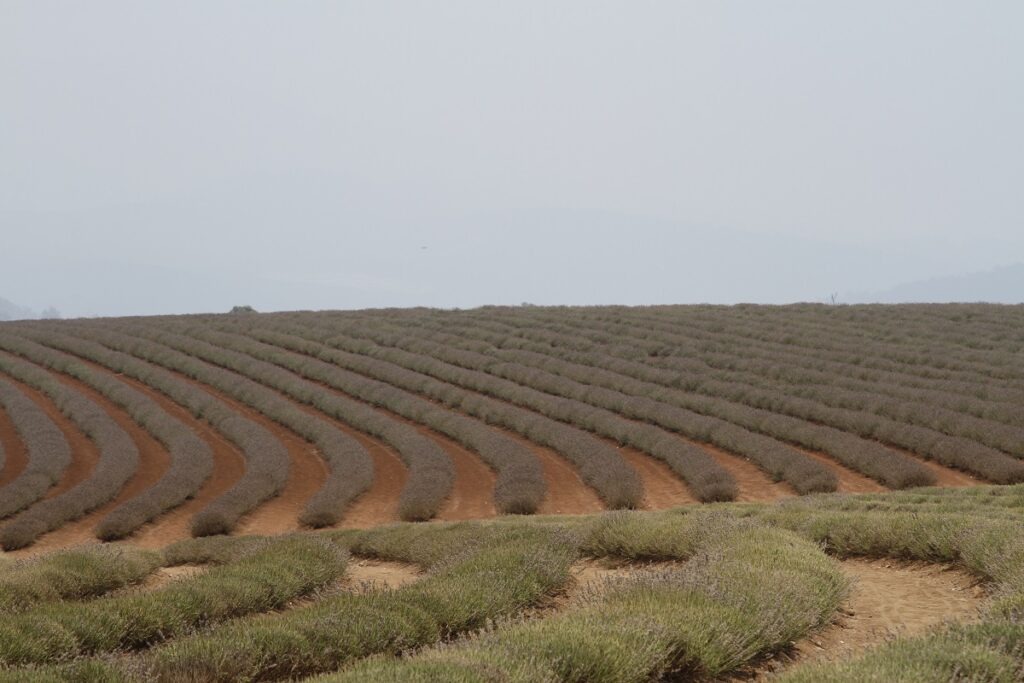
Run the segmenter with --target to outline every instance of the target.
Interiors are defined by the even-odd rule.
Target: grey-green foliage
[[[142,580],[162,563],[161,553],[141,550],[125,546],[98,546],[60,551],[25,560],[13,560],[0,567],[0,613],[5,614],[23,611],[41,603],[93,597]]]
[[[133,326],[113,329],[103,326],[78,331],[112,347],[206,383],[298,430],[306,430],[301,421],[308,423],[315,420],[261,384],[265,384],[293,399],[311,406],[362,431],[378,437],[393,446],[410,468],[409,482],[400,499],[400,514],[404,520],[422,520],[432,518],[451,491],[454,475],[453,464],[438,445],[412,428],[359,402],[323,389],[313,383],[276,368],[271,369],[253,361],[240,364],[230,362],[230,354],[225,350],[205,348],[202,342],[181,339],[176,335],[158,330],[154,333]],[[348,442],[340,443],[337,450],[322,440],[319,444],[337,465],[323,497],[318,496],[311,502],[318,507],[310,516],[320,518],[327,510],[336,520],[342,506],[370,485],[372,470],[365,451],[355,452],[347,448]],[[352,464],[352,478],[346,477],[347,464]],[[307,438],[316,436],[317,432],[305,431]]]
[[[428,672],[442,680],[488,680],[498,669],[509,676],[501,680],[529,681],[538,680],[593,682],[647,681],[665,676],[714,676],[730,670],[758,655],[778,648],[828,620],[846,593],[847,582],[835,562],[826,557],[816,546],[788,532],[724,516],[698,514],[672,519],[673,534],[662,526],[661,541],[683,536],[690,542],[676,547],[681,557],[696,552],[680,569],[644,573],[612,583],[605,593],[545,619],[500,625],[466,642],[438,648],[404,660],[373,660],[326,681],[414,680]],[[622,531],[617,525],[643,527],[643,518],[619,518],[593,528],[590,548],[600,547]]]
[[[186,335],[192,348],[198,347],[207,354],[216,353],[217,357],[237,368],[262,368],[262,376],[289,372],[273,364],[295,369],[305,377],[312,378],[387,408],[404,417],[437,430],[479,454],[497,473],[494,495],[495,505],[500,512],[526,514],[534,512],[544,497],[546,485],[539,461],[529,448],[479,421],[440,406],[413,393],[359,376],[320,360],[297,354],[243,337],[212,332],[208,329],[190,329]],[[164,332],[162,339],[172,336]]]
[[[40,499],[59,479],[71,461],[70,448],[62,432],[46,413],[14,384],[0,378],[0,405],[9,416],[27,451],[27,463],[17,477],[0,489],[0,519],[23,509]]]
[[[279,492],[287,480],[289,468],[289,455],[280,440],[258,423],[243,416],[215,396],[173,374],[93,342],[80,340],[65,334],[41,335],[49,344],[57,345],[154,387],[207,423],[240,448],[246,460],[245,473],[234,485],[199,512],[192,520],[192,534],[199,535],[229,533],[242,515]],[[206,444],[175,426],[176,440],[181,439],[181,450],[191,455],[177,460],[183,467],[173,470],[163,486],[152,495],[129,501],[123,513],[118,512],[105,529],[115,535],[159,509],[168,500],[181,502],[186,491],[196,489],[210,467]],[[73,361],[64,360],[60,363],[83,373],[83,377],[92,378],[84,368],[74,366]],[[61,332],[75,332],[79,325],[64,323]],[[133,404],[150,405],[133,395],[125,400]],[[26,340],[17,341],[20,348],[26,348]],[[40,329],[29,325],[28,331]],[[112,391],[120,391],[114,387],[107,387]],[[147,414],[161,415],[162,411]]]
[[[102,540],[115,540],[127,536],[144,524],[196,494],[212,471],[213,461],[210,446],[187,425],[166,411],[151,397],[117,378],[87,365],[74,356],[56,349],[79,350],[81,343],[64,335],[33,333],[32,328],[17,328],[28,337],[17,341],[17,352],[35,362],[73,377],[91,387],[124,410],[135,422],[166,448],[170,457],[170,464],[159,480],[146,490],[119,505],[102,519],[96,529],[96,536]]]
[[[529,410],[467,390],[448,380],[435,379],[425,368],[409,369],[394,363],[346,352],[306,338],[254,329],[248,331],[256,339],[346,369],[351,380],[363,375],[374,378],[352,383],[351,391],[366,392],[367,397],[379,394],[382,383],[414,392],[490,423],[516,432],[537,443],[548,446],[562,454],[577,466],[584,481],[595,489],[609,508],[625,508],[638,506],[643,495],[642,486],[636,473],[615,448],[584,431],[550,418],[545,412],[557,408],[554,402]]]
[[[280,613],[230,622],[178,639],[134,657],[103,663],[96,660],[65,666],[23,667],[13,670],[30,680],[77,680],[87,674],[99,680],[261,680],[291,678],[313,672],[330,670],[345,662],[377,652],[395,652],[477,628],[492,620],[543,602],[566,583],[570,564],[576,556],[577,536],[559,527],[515,524],[487,527],[474,523],[426,525],[399,525],[367,531],[347,530],[328,534],[333,543],[361,555],[417,563],[428,573],[416,583],[393,591],[369,593],[328,593],[314,603]],[[221,559],[252,546],[253,540],[243,538],[195,539],[177,544],[166,552],[180,562],[206,558]]]
[[[302,537],[284,537],[259,544],[233,562],[146,593],[103,598],[83,603],[57,603],[40,606],[9,617],[0,623],[0,665],[42,664],[73,657],[148,646],[203,626],[253,613],[279,608],[294,599],[323,587],[343,573],[346,555],[336,546],[318,538]]]
[[[337,522],[345,506],[369,487],[373,477],[372,464],[368,454],[359,442],[327,422],[305,412],[267,389],[250,382],[229,383],[224,376],[231,373],[214,372],[201,375],[205,379],[315,444],[330,465],[331,473],[321,489],[307,504],[301,520],[312,526],[326,526]],[[90,340],[85,326],[76,326],[69,329],[80,337],[48,337],[48,343],[60,346],[108,367],[156,385],[182,400],[190,393],[198,395],[202,390],[196,387],[184,386],[183,382],[166,371],[121,351],[117,351]],[[201,366],[198,360],[178,357],[178,366],[190,371]],[[114,347],[127,343],[108,333],[96,338]],[[280,464],[254,457],[246,458],[255,466],[280,468]],[[270,477],[263,471],[261,478],[278,484],[277,477]],[[213,415],[206,410],[199,415]]]
[[[138,467],[139,455],[135,442],[101,407],[81,393],[62,384],[47,371],[25,361],[5,353],[0,353],[0,370],[41,391],[54,402],[64,415],[95,442],[100,452],[99,460],[88,478],[61,494],[41,501],[19,514],[0,529],[0,544],[6,551],[30,545],[42,534],[79,517],[114,498]],[[0,335],[0,343],[18,343],[5,335]]]

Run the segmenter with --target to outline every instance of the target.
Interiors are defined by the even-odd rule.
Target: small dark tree
[[[230,314],[251,314],[257,312],[252,306],[246,305],[236,305],[230,310]]]

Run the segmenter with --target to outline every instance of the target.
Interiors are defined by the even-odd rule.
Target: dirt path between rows
[[[711,457],[734,477],[738,489],[737,502],[769,502],[798,495],[789,484],[782,481],[776,482],[766,473],[750,460],[742,456],[730,453],[712,445],[691,440],[680,436],[683,440],[708,452]]]
[[[948,467],[923,457],[909,450],[887,444],[887,447],[903,454],[910,458],[915,460],[933,472],[936,478],[936,486],[943,487],[965,487],[985,485],[987,482],[963,471]]]
[[[978,620],[985,592],[977,580],[965,571],[947,566],[884,560],[851,559],[842,562],[843,571],[855,581],[850,596],[835,622],[796,643],[793,648],[759,667],[752,677],[758,680],[770,680],[773,673],[812,662],[847,659],[898,636],[914,636],[947,622],[969,622]]]
[[[547,487],[545,498],[537,510],[537,514],[586,514],[603,511],[605,508],[598,494],[584,482],[575,466],[552,449],[535,443],[519,434],[507,429],[490,424],[489,427],[530,449],[540,462]]]
[[[362,443],[373,460],[374,478],[370,488],[347,507],[337,528],[369,528],[383,524],[401,521],[398,510],[400,496],[408,480],[409,473],[401,459],[388,447],[353,430],[349,432]]]
[[[299,530],[298,517],[308,501],[321,487],[328,473],[326,464],[311,444],[263,414],[232,398],[217,389],[172,369],[163,368],[178,379],[195,387],[219,400],[236,413],[262,426],[282,442],[289,455],[289,475],[284,487],[279,495],[263,503],[242,518],[234,533],[240,535],[270,535]],[[236,447],[235,452],[241,460],[242,472],[238,472],[236,466],[226,472],[228,478],[234,477],[230,482],[224,481],[219,482],[227,489],[240,477],[245,465],[244,456]],[[140,543],[164,545],[156,531],[146,530],[140,537]],[[218,434],[218,440],[228,441]],[[216,431],[209,427],[208,433]]]
[[[796,450],[819,462],[835,472],[838,479],[838,486],[836,491],[840,493],[871,493],[884,492],[890,490],[878,482],[842,464],[828,455],[811,450],[794,446],[790,446]]]
[[[3,468],[0,472],[0,487],[5,486],[19,476],[24,470],[28,463],[28,453],[27,448],[8,413],[0,407],[0,445],[3,449],[5,456]]]
[[[573,564],[569,571],[570,577],[564,588],[547,600],[542,605],[524,610],[520,616],[525,619],[544,619],[562,611],[580,608],[595,600],[599,600],[626,580],[648,577],[656,579],[677,571],[685,565],[685,561],[672,561],[638,562],[606,557],[598,559],[584,559]]]
[[[626,446],[618,446],[617,450],[634,469],[640,478],[644,491],[641,509],[650,510],[659,510],[699,503],[698,499],[694,496],[686,485],[672,470],[667,464],[637,449]]]
[[[497,516],[493,498],[496,479],[496,475],[478,455],[463,447],[453,440],[424,426],[417,425],[416,429],[422,434],[438,442],[452,460],[455,470],[455,481],[451,494],[438,511],[436,519],[446,521],[477,519]]]
[[[325,391],[331,391],[351,400],[358,401],[393,420],[403,423],[415,429],[422,435],[437,443],[452,461],[455,473],[455,478],[451,494],[442,505],[434,519],[445,521],[454,521],[495,517],[497,513],[493,499],[496,477],[495,472],[476,454],[445,435],[424,425],[379,406],[371,405],[332,387],[324,387]]]
[[[170,464],[170,455],[165,447],[136,422],[125,410],[88,385],[70,376],[54,370],[48,370],[55,379],[65,386],[79,392],[102,408],[129,436],[136,445],[139,453],[139,466],[113,499],[81,517],[45,534],[30,547],[18,552],[36,553],[95,541],[94,530],[96,525],[109,513],[120,505],[149,489],[164,475]]]
[[[393,590],[409,584],[421,578],[422,574],[416,566],[404,563],[352,557],[348,563],[342,583],[343,588],[363,592],[378,590]]]
[[[373,460],[375,471],[374,482],[369,490],[357,499],[346,511],[340,527],[365,528],[399,520],[397,512],[398,497],[408,476],[404,464],[389,449],[346,424],[269,386],[263,385],[266,389],[309,415],[332,425],[360,442],[367,450]],[[148,547],[160,547],[179,538],[188,536],[188,526],[191,516],[233,485],[245,471],[245,456],[239,449],[206,423],[198,420],[185,410],[151,388],[135,381],[136,387],[162,398],[184,415],[177,415],[184,421],[191,417],[190,424],[214,449],[214,471],[198,496],[178,509],[181,513],[172,520],[170,515],[139,535],[139,544]],[[297,492],[302,505],[281,500],[281,496],[265,503],[243,520],[242,526],[265,524],[260,519],[261,509],[275,501],[294,508],[292,531],[298,527],[297,520],[309,499],[323,484],[330,470],[313,445],[279,424],[261,415],[260,423],[281,439],[292,455],[289,484],[293,484],[292,477],[311,473],[315,475],[304,482],[306,490]],[[250,416],[252,410],[212,388],[169,369],[178,379],[189,382],[223,401],[237,411]],[[321,466],[310,467],[309,458],[303,458],[303,466],[295,468],[294,448],[314,451]],[[290,513],[286,513],[275,524],[282,524]],[[270,514],[276,514],[272,506]]]
[[[57,483],[47,491],[43,498],[50,498],[69,490],[90,476],[99,458],[99,451],[93,441],[68,418],[64,416],[53,402],[43,393],[9,376],[5,376],[7,380],[14,384],[47,415],[62,432],[69,446],[71,457],[70,463]]]
[[[274,535],[298,530],[300,526],[298,520],[307,503],[321,488],[330,472],[327,465],[312,444],[270,418],[208,385],[178,374],[179,378],[192,384],[220,400],[240,415],[262,426],[283,443],[289,455],[289,474],[284,487],[278,495],[264,502],[242,518],[235,531],[234,535]]]
[[[398,510],[399,499],[408,479],[408,470],[398,455],[385,444],[341,421],[308,405],[295,401],[295,405],[309,414],[331,424],[347,435],[355,439],[366,449],[372,460],[374,471],[373,481],[369,489],[357,498],[345,509],[341,520],[335,527],[340,528],[368,528],[384,524],[400,521]]]
[[[390,419],[412,427],[428,438],[436,442],[451,460],[455,470],[455,481],[452,488],[452,493],[442,506],[435,519],[446,520],[480,519],[486,517],[493,517],[498,514],[494,501],[496,474],[474,453],[466,449],[456,441],[426,426],[349,394],[326,383],[306,379],[326,391],[363,404],[368,408]],[[356,502],[346,516],[361,517],[372,523],[375,516],[380,514],[368,509],[371,504]],[[393,495],[397,476],[396,463],[381,459],[384,471],[391,473],[384,482],[390,481]],[[404,475],[399,485],[404,486],[409,475],[401,460],[395,455]],[[389,510],[397,510],[397,496],[395,496]],[[370,454],[382,455],[379,447]],[[387,517],[383,522],[395,520]],[[340,525],[344,527],[347,523],[343,520]],[[365,507],[360,513],[358,507]],[[392,453],[387,448],[384,453]]]
[[[212,472],[195,496],[137,530],[130,538],[131,544],[147,548],[160,548],[182,539],[190,537],[190,525],[192,517],[225,492],[241,477],[245,469],[245,459],[241,451],[218,432],[186,409],[157,390],[139,381],[108,369],[85,359],[80,360],[99,372],[107,372],[154,400],[161,408],[193,430],[211,448],[213,463]]]

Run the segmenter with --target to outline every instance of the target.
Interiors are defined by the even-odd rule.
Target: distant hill
[[[38,317],[33,311],[27,308],[21,307],[3,298],[0,298],[0,321],[30,318]]]
[[[987,271],[908,282],[889,289],[873,292],[851,294],[843,300],[849,303],[930,303],[981,302],[1011,304],[1024,303],[1024,262]]]

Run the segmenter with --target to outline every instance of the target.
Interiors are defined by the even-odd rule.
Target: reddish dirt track
[[[42,536],[36,543],[20,552],[33,553],[95,541],[94,530],[96,524],[119,505],[147,490],[161,478],[169,466],[170,456],[165,448],[131,418],[128,413],[91,387],[67,375],[51,371],[52,376],[66,386],[78,391],[101,407],[130,437],[139,450],[139,467],[113,500],[91,511],[84,516]]]
[[[919,462],[933,472],[936,478],[936,486],[943,487],[966,487],[983,485],[988,483],[962,471],[948,467],[922,457],[908,450],[889,445],[888,447],[906,455]]]
[[[844,493],[869,493],[884,492],[889,490],[878,482],[843,465],[834,459],[824,454],[793,446],[796,450],[821,463],[835,472],[838,478],[837,492]]]
[[[374,481],[370,488],[347,508],[341,521],[337,526],[341,528],[366,528],[399,521],[398,508],[399,498],[408,478],[408,470],[398,456],[385,446],[353,430],[350,434],[362,442],[372,458],[374,467]]]
[[[644,490],[643,509],[654,510],[667,509],[684,505],[695,504],[699,502],[693,495],[683,481],[663,462],[634,448],[622,446],[617,449],[627,461],[635,469],[641,480]]]
[[[699,446],[708,452],[716,462],[732,474],[737,483],[738,491],[736,502],[768,502],[798,495],[786,482],[776,482],[756,465],[745,457],[729,453],[714,446],[684,439],[693,445]]]
[[[245,459],[240,449],[203,421],[197,419],[186,410],[155,390],[141,383],[119,375],[121,379],[160,402],[163,407],[194,429],[211,447],[214,453],[214,471],[196,497],[143,528],[132,539],[133,544],[149,547],[160,547],[189,536],[191,517],[232,486],[245,472]],[[379,443],[307,405],[292,400],[276,391],[282,399],[291,401],[295,406],[320,419],[326,420],[363,443],[375,462],[375,484],[345,512],[345,521],[339,525],[364,528],[398,520],[397,509],[398,498],[407,476],[404,466],[397,457]],[[323,467],[309,468],[308,457],[300,470],[308,475],[311,469],[315,476],[305,478],[306,490],[297,493],[302,505],[290,504],[291,513],[274,510],[274,503],[280,504],[284,494],[265,503],[243,519],[238,533],[281,533],[277,531],[247,531],[250,525],[262,528],[275,527],[288,531],[298,529],[298,517],[310,497],[316,493],[327,476],[328,468],[317,454],[316,459]],[[261,418],[258,422],[280,438],[293,457],[289,481],[295,473],[295,448],[316,451],[312,446],[272,420]],[[194,384],[251,418],[250,409],[209,387],[195,382],[180,374],[173,373],[180,379]],[[264,513],[265,506],[271,508],[269,513]]]
[[[478,456],[449,438],[422,426],[416,426],[419,432],[437,442],[451,458],[455,469],[455,481],[452,492],[437,514],[436,519],[446,521],[486,518],[497,515],[493,497],[496,475]]]
[[[975,577],[959,569],[947,566],[880,560],[851,559],[842,562],[844,573],[854,580],[850,596],[840,609],[834,621],[798,641],[790,648],[759,664],[751,671],[741,671],[739,675],[725,679],[739,681],[773,681],[782,670],[795,670],[810,662],[847,660],[869,649],[880,646],[896,637],[911,637],[951,622],[964,623],[976,622],[981,614],[986,593]]]
[[[288,480],[279,495],[263,503],[241,519],[235,534],[270,535],[284,533],[299,529],[298,517],[304,509],[307,502],[320,488],[328,473],[327,466],[312,445],[264,415],[205,384],[196,381],[183,374],[168,370],[179,379],[193,385],[216,398],[240,415],[264,427],[282,442],[290,456],[290,463]]]
[[[204,508],[213,500],[229,489],[244,474],[245,460],[239,449],[206,423],[192,415],[189,411],[151,387],[119,373],[114,373],[99,365],[83,359],[79,359],[97,371],[113,374],[120,380],[153,399],[161,408],[191,428],[211,448],[213,461],[212,472],[195,496],[140,528],[130,539],[133,545],[149,548],[159,548],[179,540],[190,537],[190,523],[193,516]]]
[[[540,462],[543,470],[547,489],[545,498],[537,510],[537,514],[585,514],[603,511],[605,507],[598,494],[583,481],[574,465],[561,456],[554,450],[534,443],[515,433],[494,427],[508,437],[521,443],[531,449]]]
[[[289,476],[286,483],[279,495],[261,504],[241,520],[235,532],[241,535],[253,534],[268,535],[290,532],[300,529],[298,519],[310,498],[321,488],[329,473],[327,466],[313,445],[289,430],[260,413],[208,386],[178,375],[181,379],[188,381],[222,401],[242,416],[252,420],[269,431],[282,442],[290,456]]]
[[[62,414],[58,408],[41,392],[10,377],[5,378],[17,386],[25,395],[44,411],[63,433],[71,451],[71,461],[60,479],[46,494],[43,499],[50,498],[65,492],[87,478],[91,473],[99,458],[98,450],[94,443],[72,422]]]
[[[311,415],[330,423],[344,433],[360,442],[373,460],[374,478],[370,488],[347,507],[337,528],[368,528],[382,524],[400,521],[398,510],[399,498],[408,478],[408,470],[397,454],[384,444],[344,423],[308,405],[295,402],[296,406]]]
[[[455,479],[451,494],[435,518],[450,521],[491,517],[497,514],[493,501],[493,492],[496,475],[478,456],[449,438],[421,424],[378,406],[370,405],[323,382],[309,380],[318,385],[325,391],[359,402],[388,417],[417,429],[420,433],[438,443],[452,461],[455,471]]]
[[[5,454],[5,460],[3,468],[0,472],[0,486],[5,486],[19,476],[27,465],[28,457],[27,449],[9,415],[0,408],[0,443]]]

